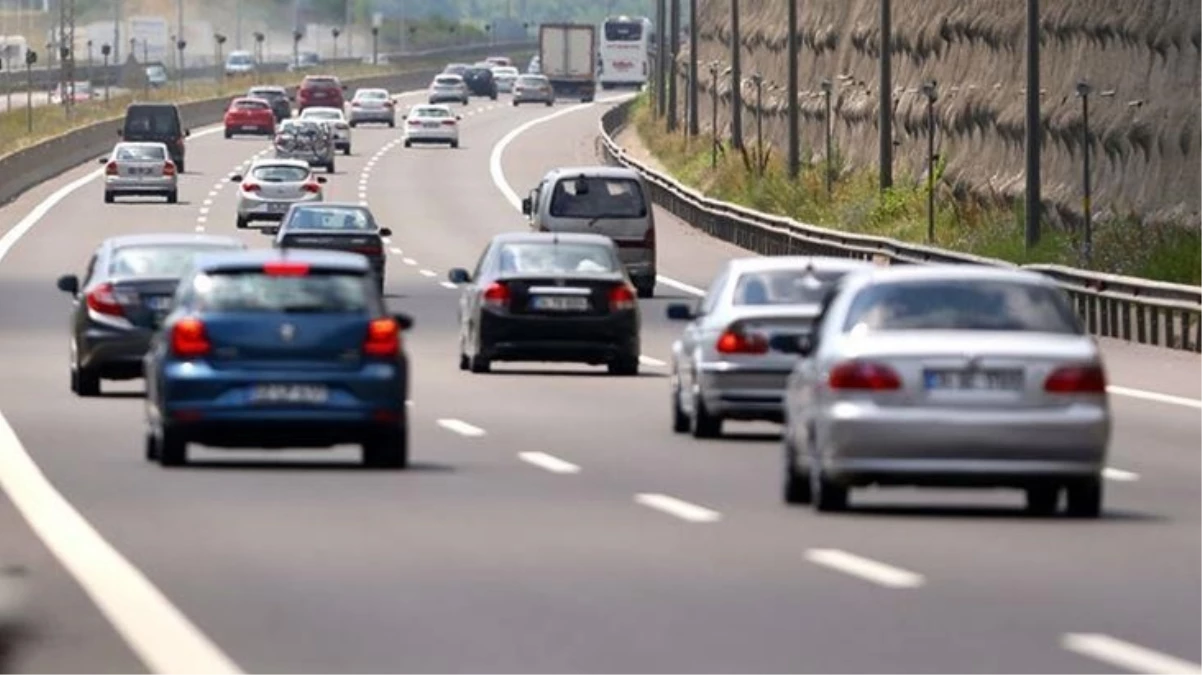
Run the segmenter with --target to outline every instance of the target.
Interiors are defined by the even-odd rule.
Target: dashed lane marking
[[[395,255],[401,255],[402,253],[402,249],[395,247],[391,247],[389,252]]]
[[[436,277],[437,273],[431,270],[426,269],[422,269],[419,273],[423,276],[430,278]]]
[[[438,425],[452,432],[468,437],[480,437],[485,435],[485,430],[458,419],[449,418],[447,419],[441,419],[437,420]]]
[[[1133,472],[1123,470],[1111,467],[1106,467],[1103,472],[1103,478],[1119,482],[1133,482],[1139,480],[1139,475]]]
[[[417,264],[417,261],[411,258],[403,258],[402,262],[407,265],[413,266]]]
[[[640,364],[650,367],[665,367],[668,363],[645,355],[640,355],[639,360]]]
[[[581,471],[579,466],[545,453],[539,452],[523,452],[518,455],[521,460],[550,472],[560,474],[575,474]]]
[[[700,506],[663,494],[648,493],[636,495],[635,501],[640,504],[692,523],[713,523],[721,519],[721,514],[716,511]]]
[[[813,563],[890,588],[916,588],[924,584],[925,580],[922,575],[877,561],[837,549],[812,549],[806,552],[806,558]]]
[[[458,290],[459,287],[455,284],[449,281],[443,281],[439,283],[441,286],[450,290]]]
[[[1193,663],[1127,642],[1104,634],[1081,634],[1071,633],[1063,636],[1061,643],[1065,649],[1121,669],[1150,674],[1195,674],[1202,673],[1202,665]]]

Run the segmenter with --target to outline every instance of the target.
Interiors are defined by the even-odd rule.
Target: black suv
[[[185,170],[185,139],[191,131],[183,128],[178,108],[175,104],[159,103],[133,103],[127,107],[123,127],[117,134],[126,142],[161,142],[165,144],[178,172],[182,174]]]
[[[255,98],[267,101],[271,107],[277,122],[280,122],[291,117],[291,105],[289,96],[286,90],[282,87],[253,87],[248,92],[248,97]]]
[[[488,97],[492,100],[497,100],[498,94],[497,84],[493,76],[490,64],[478,64],[465,70],[462,76],[472,96]]]

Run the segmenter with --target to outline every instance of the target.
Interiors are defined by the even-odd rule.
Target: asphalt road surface
[[[106,397],[81,401],[67,390],[67,299],[53,287],[57,274],[81,272],[94,245],[108,235],[155,231],[235,233],[231,171],[268,147],[264,141],[193,132],[178,206],[153,202],[104,205],[92,163],[33,190],[0,211],[0,353],[7,354],[0,401],[0,487],[0,562],[25,564],[33,574],[28,616],[37,630],[13,666],[17,671],[138,672],[193,668],[210,672],[1164,672],[1199,669],[1200,517],[1199,357],[1107,342],[1116,423],[1105,517],[1095,522],[1025,517],[1018,493],[889,490],[854,494],[855,512],[825,516],[781,504],[779,430],[772,425],[731,424],[732,436],[704,443],[671,433],[666,359],[679,327],[662,318],[668,301],[693,297],[726,258],[747,254],[658,212],[661,278],[656,297],[642,302],[644,363],[641,378],[608,378],[601,368],[505,365],[484,376],[457,370],[456,291],[444,281],[448,268],[473,266],[490,236],[526,227],[514,203],[547,169],[593,162],[598,119],[609,103],[512,108],[504,98],[465,107],[461,149],[401,147],[399,129],[355,129],[353,157],[340,158],[326,198],[367,202],[394,233],[388,270],[391,302],[417,319],[405,342],[412,364],[412,471],[359,471],[356,449],[280,454],[195,451],[193,467],[167,471],[143,461],[141,383],[106,385]],[[247,241],[265,247],[270,239],[250,231]]]

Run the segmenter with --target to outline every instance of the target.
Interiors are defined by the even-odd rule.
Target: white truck
[[[583,102],[594,101],[596,86],[596,71],[598,62],[595,26],[586,24],[555,23],[540,25],[539,56],[541,73],[548,78],[557,97],[578,98]]]

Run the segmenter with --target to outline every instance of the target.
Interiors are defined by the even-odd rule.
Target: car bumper
[[[414,143],[431,142],[445,143],[458,140],[459,134],[457,129],[415,129],[406,131],[405,139]]]
[[[523,93],[514,93],[513,100],[519,103],[536,102],[542,103],[553,102],[554,98],[553,93]]]
[[[353,109],[348,118],[351,123],[375,122],[382,123],[391,123],[395,122],[395,111],[391,109]]]
[[[984,484],[1006,484],[1046,478],[1098,475],[1104,469],[1110,433],[1109,413],[1104,407],[1078,404],[1053,409],[1004,411],[931,408],[884,408],[868,402],[841,402],[830,405],[818,422],[820,443],[818,459],[828,476],[848,482]]]
[[[293,200],[267,200],[254,198],[240,197],[236,206],[238,216],[263,220],[281,220],[289,208],[294,204],[301,204],[319,201],[319,195],[307,192],[304,198]]]
[[[232,135],[274,135],[275,129],[274,123],[270,124],[264,124],[228,123],[224,125],[226,133]]]
[[[718,362],[699,365],[698,380],[702,399],[709,413],[725,418],[747,420],[783,421],[783,397],[792,368],[750,368],[726,362]]]
[[[110,193],[130,195],[154,195],[171,193],[177,190],[177,177],[171,177],[108,177],[105,181],[105,191]]]
[[[503,361],[531,361],[603,363],[640,354],[637,318],[630,312],[608,316],[585,317],[531,316],[503,314],[490,310],[481,313],[479,330],[481,349],[488,358]]]
[[[654,280],[657,275],[655,256],[655,251],[652,249],[632,247],[619,247],[618,251],[620,260],[629,276],[640,281]]]
[[[111,329],[99,327],[91,327],[83,334],[77,337],[76,343],[78,362],[83,368],[96,372],[104,379],[137,379],[143,377],[143,360],[148,350],[153,335],[152,331],[141,329]]]
[[[428,100],[428,104],[435,104],[449,102],[464,102],[470,97],[466,94],[439,93],[429,95]]]

